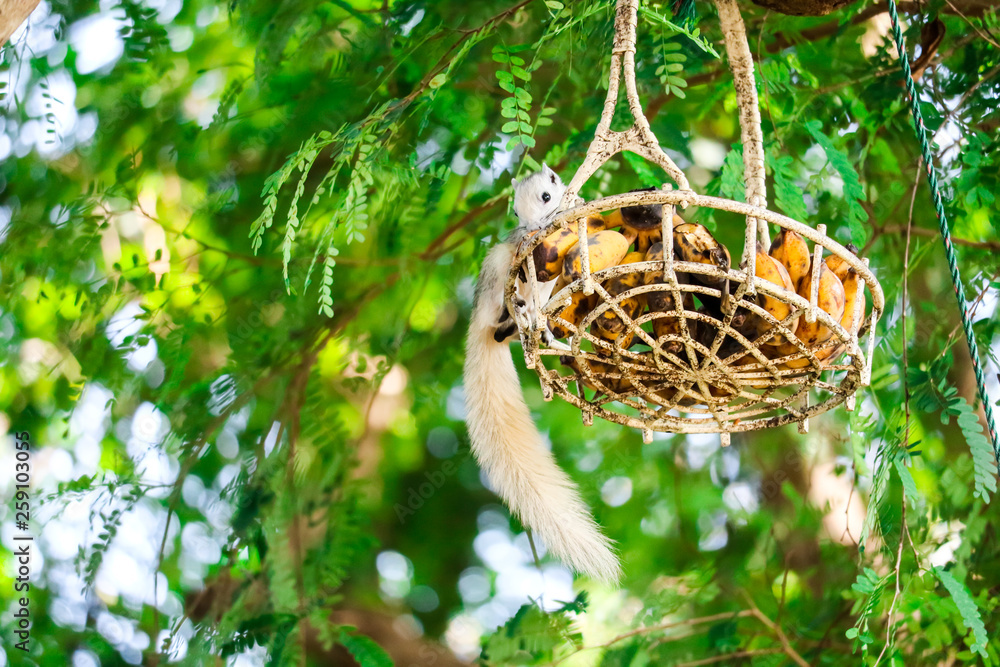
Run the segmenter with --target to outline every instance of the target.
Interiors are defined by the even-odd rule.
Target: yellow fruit
[[[653,230],[638,232],[635,243],[635,251],[642,253],[646,253],[651,246],[662,241],[662,232],[658,229]]]
[[[767,254],[763,246],[758,244],[755,265],[755,276],[794,293],[794,287],[787,271],[783,264]],[[757,298],[757,303],[778,321],[782,321],[792,313],[792,305],[758,291]],[[753,315],[749,319],[746,327],[754,336],[758,338],[766,334],[773,326],[763,317]],[[788,342],[784,334],[775,333],[768,342],[779,345]],[[798,318],[786,326],[794,332],[798,325]]]
[[[821,266],[819,292],[817,306],[837,321],[841,321],[845,313],[846,299],[844,285],[824,262]],[[819,319],[811,324],[802,317],[794,335],[808,348],[814,348],[832,337],[833,331],[821,323]],[[803,281],[798,290],[799,295],[806,299],[810,298],[812,279],[811,272]],[[782,356],[798,353],[798,348],[790,343],[777,346],[777,352]],[[808,359],[801,358],[786,363],[789,368],[801,368],[809,365]]]
[[[866,301],[864,293],[864,282],[858,273],[851,269],[846,271],[842,282],[845,293],[845,304],[844,313],[840,321],[841,326],[852,336],[856,335],[865,316]],[[843,343],[818,350],[815,354],[820,361],[831,361],[839,357],[845,350],[847,346]]]
[[[591,312],[596,304],[596,294],[584,295],[582,291],[576,291],[571,296],[571,303],[555,316],[549,319],[549,329],[555,338],[566,338],[574,333],[574,329],[569,326],[578,327],[587,314]],[[557,292],[568,284],[561,279],[554,288],[553,293]]]
[[[591,333],[608,344],[612,348],[628,349],[632,344],[634,340],[634,335],[630,331],[612,332],[608,332],[601,329],[595,323],[591,329]],[[608,355],[612,352],[607,349],[595,346],[596,351],[602,355]]]
[[[848,274],[852,269],[846,261],[834,255],[829,255],[824,261],[828,267],[834,272],[841,281],[844,281]],[[857,247],[850,243],[846,245],[846,249],[855,254],[859,253]]]
[[[610,296],[615,297],[639,285],[643,277],[641,273],[635,272],[609,279],[604,285]],[[626,329],[625,324],[615,311],[609,308],[602,313],[595,321],[596,326],[606,333],[611,334],[618,334]],[[637,318],[645,303],[644,294],[620,300],[619,305],[631,319]],[[645,257],[645,253],[633,252],[626,255],[620,263],[622,265],[643,261]]]
[[[588,235],[588,243],[591,273],[616,265],[623,259],[627,252],[631,241],[621,233],[609,230],[605,230]],[[562,269],[562,279],[568,283],[579,279],[582,274],[581,246],[577,244],[566,254]]]
[[[773,240],[770,250],[770,255],[784,265],[789,275],[794,289],[798,290],[802,282],[809,273],[809,269],[811,265],[811,257],[805,240],[798,233],[784,228],[781,233]]]
[[[682,261],[710,265],[726,271],[730,269],[731,261],[728,249],[717,241],[707,228],[697,223],[685,223],[674,227],[674,247],[675,253]],[[699,282],[707,286],[722,289],[728,285],[728,278],[723,278],[692,272],[692,276]]]
[[[566,255],[578,242],[578,226],[574,223],[549,235],[533,250],[533,257],[537,279],[542,282],[547,282],[560,275]],[[594,215],[587,218],[588,233],[595,233],[606,229],[606,221],[602,216]]]

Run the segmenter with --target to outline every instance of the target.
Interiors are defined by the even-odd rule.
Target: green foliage
[[[660,55],[662,62],[656,69],[656,73],[668,94],[672,94],[681,99],[687,97],[683,89],[687,87],[687,82],[680,74],[683,70],[686,57],[681,51],[681,45],[677,42],[668,41],[662,32],[659,45]]]
[[[807,122],[805,126],[811,136],[823,149],[830,163],[841,177],[843,184],[843,193],[848,209],[848,223],[852,242],[859,247],[864,247],[867,241],[868,235],[866,227],[863,223],[868,220],[868,215],[861,203],[866,200],[866,195],[860,181],[860,177],[847,154],[835,146],[825,133],[822,124],[816,120]]]
[[[986,646],[989,638],[978,607],[964,584],[959,581],[949,572],[939,567],[934,567],[934,573],[947,590],[958,609],[965,627],[971,631],[973,636],[972,650],[987,659]]]
[[[881,606],[883,593],[890,580],[890,576],[879,577],[875,571],[869,568],[865,568],[858,576],[856,581],[850,588],[860,595],[854,611],[858,614],[855,626],[845,632],[846,638],[854,640],[855,652],[859,646],[864,654],[875,640],[870,630],[869,623],[875,616]]]
[[[496,664],[508,664],[513,662],[523,664],[542,664],[552,658],[557,647],[567,643],[579,647],[581,639],[578,633],[573,630],[572,619],[568,612],[579,613],[586,609],[586,598],[579,598],[575,601],[564,605],[553,613],[547,613],[534,604],[523,605],[506,624],[490,637],[483,650],[484,658]]]
[[[799,221],[808,220],[808,215],[802,189],[795,182],[798,176],[793,159],[789,156],[778,155],[774,150],[768,150],[765,155],[766,165],[773,177],[774,187],[774,199],[777,206],[788,216]]]
[[[915,405],[921,410],[931,413],[940,410],[942,423],[948,423],[949,418],[954,417],[971,452],[974,469],[975,486],[974,495],[988,503],[991,493],[997,492],[996,469],[996,461],[991,443],[984,434],[978,417],[955,387],[949,386],[946,378],[935,381],[929,371],[910,368],[909,379],[913,387],[913,397]]]
[[[493,61],[500,65],[496,72],[499,88],[510,95],[501,101],[501,115],[509,120],[501,127],[501,132],[512,135],[504,148],[509,151],[519,146],[529,149],[535,147],[534,130],[530,121],[530,116],[532,97],[528,90],[531,80],[531,70],[525,68],[526,64],[524,59],[513,54],[522,51],[525,47],[510,48],[499,44],[494,46],[492,55]],[[537,169],[537,163],[531,167]]]
[[[736,144],[727,154],[722,169],[721,181],[719,195],[740,202],[745,202],[744,168],[741,144]]]
[[[339,641],[350,653],[360,667],[393,667],[394,663],[384,649],[367,636],[342,632]]]

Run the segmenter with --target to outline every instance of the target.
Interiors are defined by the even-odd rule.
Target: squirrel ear
[[[511,184],[514,188],[515,187],[519,184],[518,183],[516,178],[512,178],[511,180]]]
[[[542,168],[544,174],[547,174],[550,181],[553,185],[557,184],[559,178],[557,174],[545,163],[543,163]]]

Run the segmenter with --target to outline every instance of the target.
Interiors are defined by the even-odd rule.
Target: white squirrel
[[[473,453],[492,487],[524,525],[540,538],[552,554],[577,571],[608,583],[616,584],[620,576],[620,566],[609,539],[602,534],[573,482],[558,466],[552,454],[545,446],[525,403],[508,344],[517,333],[517,326],[504,302],[504,287],[519,242],[530,232],[542,228],[557,210],[565,191],[562,180],[545,164],[542,170],[512,183],[514,187],[514,208],[519,224],[507,239],[492,248],[485,259],[479,276],[467,339],[464,378],[466,401],[466,420]],[[522,300],[518,299],[517,308],[531,308]],[[551,292],[554,281],[545,286]]]

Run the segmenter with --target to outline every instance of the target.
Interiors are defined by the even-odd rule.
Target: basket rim
[[[752,219],[762,219],[781,228],[789,229],[821,246],[849,264],[864,280],[872,296],[875,319],[880,319],[885,307],[884,293],[878,279],[864,261],[837,241],[813,228],[785,215],[763,208],[725,198],[702,195],[689,190],[655,189],[615,194],[588,201],[583,201],[570,208],[554,213],[546,224],[518,245],[508,278],[508,288],[504,297],[511,297],[520,266],[539,244],[553,232],[570,227],[580,218],[605,211],[638,204],[669,204],[685,209],[692,207],[729,211]],[[755,221],[746,223],[755,226]],[[730,272],[739,270],[731,268]]]

